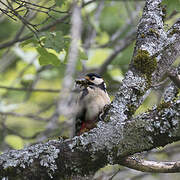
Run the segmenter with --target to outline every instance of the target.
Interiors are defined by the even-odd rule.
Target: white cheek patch
[[[97,84],[98,85],[102,83],[103,83],[103,79],[99,78],[95,78],[93,81],[93,83]]]
[[[107,88],[105,82],[104,84],[105,90]]]

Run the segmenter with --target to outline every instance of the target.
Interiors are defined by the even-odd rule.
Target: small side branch
[[[0,86],[0,89],[5,89],[15,91],[24,91],[39,92],[54,93],[59,93],[60,91],[60,89],[55,90],[57,89],[41,89],[35,88],[37,89],[33,88],[18,88],[6,86]]]
[[[121,163],[121,165],[123,165],[132,169],[138,170],[139,171],[155,173],[176,173],[180,172],[180,161],[174,162],[162,162],[150,161],[142,159],[135,158],[131,157],[126,157]]]

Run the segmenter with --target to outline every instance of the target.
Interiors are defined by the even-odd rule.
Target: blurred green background
[[[58,126],[51,131],[47,132],[47,127],[55,111],[57,101],[61,87],[67,62],[67,57],[70,44],[70,27],[71,29],[70,15],[72,0],[46,0],[26,1],[24,6],[18,7],[23,1],[16,1],[0,1],[0,94],[0,152],[10,149],[20,149],[31,144],[41,141],[46,141],[50,139],[56,139],[60,136],[68,136],[71,129],[66,119],[62,116],[59,117]],[[107,84],[109,93],[112,100],[128,68],[134,49],[137,25],[142,13],[145,1],[130,0],[128,1],[112,0],[107,0],[91,1],[85,0],[80,3],[82,3],[82,18],[83,22],[82,37],[79,48],[79,52],[78,61],[74,78],[81,77],[85,72],[98,71],[111,55],[115,53],[115,55],[102,74]],[[167,31],[179,16],[180,0],[164,0],[163,3],[167,12],[165,19],[165,28]],[[136,114],[143,112],[159,102],[162,94],[163,89],[158,89],[150,94],[146,99],[142,106],[137,110]],[[152,154],[151,158],[161,160],[175,158],[172,154],[165,151],[159,150],[163,153]],[[148,175],[138,177],[144,179],[165,179],[163,175]],[[22,17],[27,21],[24,26],[22,21],[7,8],[9,7],[14,8],[18,13]],[[111,172],[107,170],[100,172],[108,177],[119,169],[119,167],[110,168]],[[179,179],[180,175],[168,176],[168,178]],[[43,89],[58,90],[54,92],[44,92]],[[68,16],[60,23],[55,23],[59,19]],[[130,171],[130,178],[138,174]],[[19,42],[6,45],[6,42],[12,42],[17,40]],[[116,53],[115,52],[121,45],[123,48]],[[49,28],[47,27],[53,23],[55,24]],[[43,91],[35,91],[40,88]],[[113,180],[118,179],[115,175]],[[123,167],[121,172],[125,173]],[[177,59],[175,66],[179,61]]]

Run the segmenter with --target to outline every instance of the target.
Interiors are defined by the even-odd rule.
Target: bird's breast
[[[96,88],[92,89],[90,88],[88,89],[88,93],[87,95],[84,99],[85,106],[87,111],[86,112],[86,120],[92,120],[98,116],[98,115],[103,109],[106,104],[110,104],[110,99],[108,95],[105,91],[101,90],[99,90]]]

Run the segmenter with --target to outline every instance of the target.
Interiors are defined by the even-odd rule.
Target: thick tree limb
[[[180,42],[180,31],[179,20],[175,23],[171,29],[176,29],[173,34],[173,38],[168,39],[166,32],[164,31],[164,27],[161,4],[161,0],[147,0],[144,10],[143,15],[141,19],[138,27],[137,40],[131,65],[116,96],[112,104],[112,109],[109,110],[109,115],[112,120],[116,116],[116,112],[120,112],[118,115],[120,121],[125,121],[135,112],[138,107],[142,104],[143,98],[141,98],[145,93],[150,88],[152,84],[158,82],[159,80],[170,66],[176,59],[180,53],[180,45],[178,46]],[[138,54],[139,49],[149,53],[149,56],[153,56],[155,54],[160,51],[166,55],[160,53],[161,57],[157,57],[156,61],[158,61],[157,68],[156,66],[152,67],[154,68],[154,72],[147,74],[142,73],[140,70],[144,71],[143,65],[141,70],[137,69],[134,62],[135,57],[140,56],[143,54]],[[151,61],[146,67],[148,72],[153,70],[149,66],[153,61]],[[166,45],[168,41],[168,46]],[[150,30],[153,29],[153,31]]]
[[[55,179],[58,177],[64,178],[64,176],[69,176],[73,174],[81,174],[83,175],[95,172],[101,167],[107,164],[121,164],[123,157],[154,148],[159,146],[163,146],[174,141],[180,140],[180,97],[175,102],[167,104],[161,107],[160,106],[131,120],[124,123],[117,123],[117,121],[111,121],[107,123],[99,122],[96,128],[87,133],[69,140],[62,140],[58,141],[54,140],[46,143],[42,143],[17,151],[10,151],[0,156],[0,177],[6,176],[10,177],[24,177],[24,179],[34,179],[39,178],[48,179],[51,175]]]

